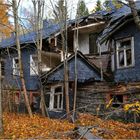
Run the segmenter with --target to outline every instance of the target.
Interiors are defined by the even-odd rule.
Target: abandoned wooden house
[[[95,75],[87,71],[86,66],[80,65],[79,59],[78,57],[77,72],[78,79],[77,94],[77,111],[84,111],[100,115],[105,115],[110,110],[105,107],[112,98],[112,106],[115,110],[113,114],[120,116],[120,114],[122,115],[118,110],[123,107],[124,104],[140,100],[140,85],[139,62],[139,43],[138,43],[140,31],[139,31],[134,23],[130,8],[125,5],[118,9],[114,9],[108,13],[104,11],[81,18],[78,22],[78,27],[75,27],[73,23],[68,32],[68,44],[70,44],[69,52],[74,54],[75,43],[78,39],[78,50],[82,53],[78,54],[85,60],[87,60],[85,64],[94,66],[91,72],[95,72],[98,68],[98,80]],[[63,92],[63,86],[64,78],[62,73],[64,73],[64,68],[62,63],[56,67],[49,72],[43,75],[44,85],[44,92],[48,98],[47,97],[47,102],[50,113],[54,113],[58,114],[63,112],[65,109],[65,100]],[[69,75],[69,91],[70,89],[69,97],[73,96],[74,92],[74,68],[75,70],[74,59],[72,62],[72,56],[68,57]],[[74,31],[78,29],[78,37],[74,36]],[[54,92],[56,92],[58,87],[61,89],[58,94]],[[140,5],[138,1],[136,6]],[[125,115],[123,111],[124,117]]]
[[[24,101],[21,93],[22,91],[21,84],[19,76],[19,69],[17,53],[16,45],[15,40],[15,36],[14,33],[12,37],[2,41],[0,44],[1,60],[2,83],[3,99],[3,105],[6,110],[7,106],[9,108],[9,105],[18,105],[18,106],[22,104],[23,106],[22,108],[24,109]],[[40,95],[39,88],[40,90],[37,64],[38,66],[37,57],[37,49],[35,43],[36,38],[36,34],[35,32],[31,32],[26,34],[19,37],[20,41],[22,56],[23,69],[26,86],[26,88],[30,96],[30,103],[31,105],[33,101],[34,102],[38,103],[35,97],[37,97]],[[48,21],[44,21],[44,28],[42,29],[43,35],[43,45],[41,54],[42,56],[42,72],[50,70],[53,67],[57,65],[61,62],[61,58],[58,50],[55,50],[53,46],[54,46],[54,42],[50,42],[48,41],[48,37],[53,33],[57,32],[59,29],[59,25],[56,24],[52,25],[48,23],[45,23]],[[10,110],[15,110],[14,106],[12,106],[11,108],[10,106]]]
[[[106,104],[113,98],[112,103],[112,107],[117,108],[121,108],[126,103],[132,102],[136,100],[140,100],[140,73],[139,44],[140,32],[134,23],[130,8],[124,4],[120,9],[113,9],[110,11],[102,11],[68,22],[68,27],[67,31],[68,41],[67,39],[69,57],[68,58],[69,95],[70,99],[70,109],[73,110],[74,83],[75,77],[75,57],[77,57],[77,98],[76,107],[78,111],[84,111],[99,115],[106,115],[104,114],[110,110],[106,109]],[[42,59],[43,63],[42,72],[42,83],[44,87],[44,93],[48,109],[50,116],[57,117],[63,116],[66,111],[66,104],[64,91],[64,70],[62,40],[60,28],[59,24],[50,25],[44,20],[43,35],[43,40]],[[0,44],[1,45],[2,71],[3,78],[2,83],[3,92],[7,92],[6,96],[14,91],[15,103],[23,102],[20,92],[22,91],[19,78],[18,63],[15,44],[15,37],[13,37],[3,41]],[[36,51],[35,42],[36,34],[33,32],[20,36],[20,41],[22,49],[22,53],[24,73],[26,83],[26,87],[30,96],[30,103],[39,103],[39,98],[36,97],[39,95],[39,86],[38,73],[36,67]],[[75,56],[75,50],[76,46],[78,50],[77,54]],[[78,31],[78,35],[74,36],[76,31]],[[38,104],[36,109],[40,109]],[[8,104],[11,101],[7,100]],[[138,1],[136,4],[140,5]]]
[[[64,87],[64,66],[63,62],[56,67],[47,73],[46,72],[43,76],[42,74],[42,82],[44,86],[44,92],[46,96],[46,101],[50,116],[61,116],[62,114],[65,115],[66,113],[65,99],[65,95],[63,91]],[[91,64],[85,56],[80,52],[78,52],[77,55],[77,76],[78,88],[82,87],[80,86],[84,87],[84,85],[88,85],[92,83],[93,85],[97,82],[98,84],[98,82],[102,83],[102,80],[100,74],[100,69],[93,64]],[[73,53],[68,59],[68,66],[69,84],[69,91],[70,105],[70,109],[73,110],[73,106],[74,88],[75,74],[74,70],[75,64],[75,56]],[[103,73],[103,78],[107,80],[108,81],[109,80],[108,76]],[[88,90],[83,93],[86,95],[87,91],[90,91],[87,89]],[[82,102],[86,102],[86,101],[87,96],[84,101]],[[87,106],[90,102],[87,101]],[[95,90],[95,88],[92,89]]]

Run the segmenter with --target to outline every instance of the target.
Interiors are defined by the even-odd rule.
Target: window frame
[[[16,76],[20,76],[19,61],[18,57],[13,57],[12,62],[13,60],[13,66],[12,64],[13,71],[13,75]],[[16,58],[18,60],[18,64],[16,65],[15,66],[16,62],[15,64],[16,60],[15,62]]]
[[[30,57],[30,74],[31,76],[35,76],[38,75],[38,64],[37,66],[35,65],[36,63],[33,58],[33,57],[37,57],[37,55],[35,54],[31,54]]]
[[[117,65],[117,69],[121,69],[128,68],[135,66],[135,62],[134,47],[134,37],[126,37],[128,38],[124,38],[122,39],[116,40],[116,57]],[[127,65],[127,56],[126,52],[128,49],[127,48],[119,49],[121,43],[127,41],[131,40],[129,41],[131,41],[131,45],[129,49],[131,49],[131,54],[132,64],[131,65]],[[119,61],[119,53],[121,49],[123,51],[124,59],[124,66],[120,66]]]
[[[46,94],[50,95],[49,106],[49,110],[52,111],[58,112],[63,110],[63,101],[64,103],[63,98],[64,98],[63,95],[64,97],[63,93],[63,85],[55,85],[57,86],[52,86],[49,93],[48,91]],[[62,89],[62,91],[60,92],[55,93],[55,89],[59,87],[61,87]],[[55,109],[54,105],[55,107],[55,96],[57,96],[57,106]],[[61,107],[58,106],[61,104]],[[62,97],[60,97],[61,94]]]

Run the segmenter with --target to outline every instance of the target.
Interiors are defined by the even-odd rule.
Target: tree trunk
[[[14,17],[15,30],[16,38],[16,43],[18,54],[19,67],[20,73],[21,84],[24,96],[25,102],[26,107],[30,116],[31,118],[32,116],[32,112],[29,101],[26,88],[25,83],[23,71],[22,60],[21,53],[21,49],[19,39],[19,34],[18,19],[18,9],[16,0],[12,0],[13,11]]]
[[[1,84],[2,86],[1,78],[2,80],[1,75],[1,61],[0,64],[0,134],[4,133],[3,132],[3,119],[2,115],[3,117],[2,104],[2,88]]]
[[[140,20],[136,7],[134,0],[128,0],[130,8],[131,8],[131,11],[133,15],[134,21],[140,31]]]
[[[34,21],[35,19],[34,29],[37,35],[36,42],[37,53],[38,63],[38,74],[40,86],[40,95],[41,99],[40,104],[42,115],[45,116],[46,116],[46,113],[48,117],[48,115],[47,106],[46,106],[44,94],[43,89],[43,87],[40,79],[42,71],[42,60],[41,56],[42,46],[42,33],[41,28],[43,27],[43,23],[44,7],[44,2],[43,0],[37,1],[39,0],[32,0],[34,8]]]
[[[65,19],[64,18],[65,24],[64,23],[64,28],[65,32],[64,30],[64,37],[65,35],[64,39],[65,37],[64,44],[65,49],[64,50],[65,56],[64,63],[65,63],[64,67],[65,65],[64,70],[64,84],[65,82],[64,86],[65,85],[64,89],[65,89],[66,102],[66,106],[67,118],[71,117],[70,116],[70,110],[69,105],[70,107],[69,102],[69,84],[68,69],[68,59],[67,61],[68,56],[68,52],[67,39],[67,4],[66,0],[65,1],[65,7],[63,12],[64,16]],[[61,20],[62,21],[63,21],[63,19]]]
[[[55,16],[56,16],[56,18],[60,25],[60,31],[62,39],[62,46],[64,66],[64,90],[66,105],[66,109],[67,117],[68,119],[70,115],[69,100],[69,84],[68,69],[68,64],[67,60],[68,56],[67,39],[67,4],[66,0],[63,2],[65,2],[65,6],[63,5],[59,5],[62,7],[58,7],[58,9],[59,13],[55,12],[55,9],[53,5],[53,2],[50,0],[52,8],[53,8]]]
[[[78,43],[79,33],[78,29],[78,25],[77,22],[75,28],[77,25],[77,30],[74,31],[74,39],[75,43],[74,41],[75,56],[75,74],[74,87],[74,95],[73,108],[73,118],[75,122],[75,117],[76,113],[75,115],[76,111],[76,106],[77,92],[77,57]]]

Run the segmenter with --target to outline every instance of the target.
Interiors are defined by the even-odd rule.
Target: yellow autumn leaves
[[[78,119],[74,124],[69,122],[65,120],[54,119],[50,119],[46,117],[38,116],[40,115],[34,115],[31,119],[28,115],[22,114],[4,113],[3,119],[4,123],[4,135],[0,136],[0,139],[51,139],[75,139],[75,135],[73,135],[73,131],[75,127],[80,126],[95,126],[91,131],[92,133],[98,137],[106,139],[133,139],[140,138],[140,131],[138,131],[132,128],[140,128],[140,124],[139,123],[135,124],[134,123],[126,124],[116,121],[110,120],[104,120],[90,114],[79,114]]]
[[[91,131],[93,134],[94,135],[101,138],[106,139],[139,139],[140,137],[140,130],[134,130],[136,129],[134,128],[138,128],[140,129],[140,123],[135,124],[133,123],[126,124],[124,123],[112,120],[107,120],[101,119],[95,116],[88,114],[80,114],[79,119],[77,121],[77,125],[88,126],[94,126],[96,127],[91,130]]]
[[[127,111],[131,111],[137,114],[140,114],[140,102],[138,100],[137,102],[124,105],[124,110]]]
[[[5,113],[4,114],[3,118],[4,122],[4,135],[0,137],[1,138],[10,139],[8,138],[16,139],[20,138],[24,139],[29,138],[49,138],[47,139],[57,138],[58,134],[60,136],[58,137],[62,139],[66,137],[60,134],[68,131],[72,131],[74,129],[75,125],[65,120],[59,120],[46,118],[38,115],[34,115],[31,119],[28,115],[21,114]]]

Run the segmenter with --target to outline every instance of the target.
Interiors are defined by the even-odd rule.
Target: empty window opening
[[[54,104],[53,108],[55,109],[59,109],[57,110],[62,109],[62,94],[57,94],[59,95],[55,94],[54,97]]]
[[[93,33],[89,35],[89,52],[93,54],[97,54],[98,53],[98,49],[97,42],[96,44],[98,34],[97,33]]]
[[[47,101],[46,104],[49,109],[49,110],[58,111],[63,109],[63,87],[59,85],[60,86],[53,86],[49,89],[48,87],[46,90],[46,95],[45,96]]]
[[[123,95],[111,95],[111,98],[113,98],[112,105],[112,107],[116,107],[114,108],[120,107],[123,103]]]

